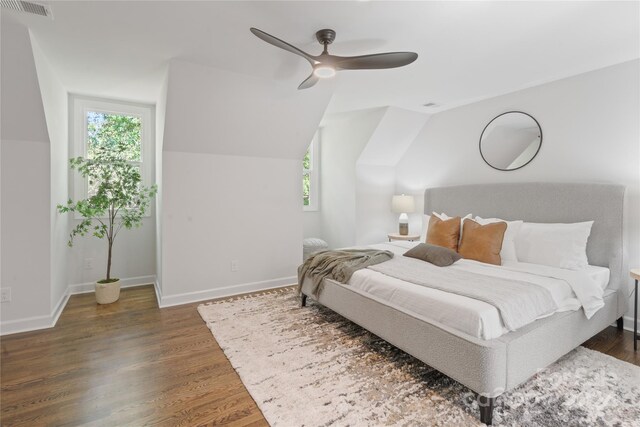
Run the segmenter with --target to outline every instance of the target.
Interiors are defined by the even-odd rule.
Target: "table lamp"
[[[394,195],[392,198],[392,212],[396,213],[400,213],[399,220],[399,235],[408,235],[408,213],[411,213],[415,211],[415,206],[414,197],[409,195],[401,194],[403,195]]]

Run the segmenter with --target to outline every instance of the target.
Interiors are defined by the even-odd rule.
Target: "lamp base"
[[[400,223],[399,226],[399,234],[404,236],[407,235],[408,235],[408,224],[406,223]]]

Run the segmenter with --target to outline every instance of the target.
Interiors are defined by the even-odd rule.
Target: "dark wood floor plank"
[[[262,427],[268,424],[197,312],[197,303],[159,310],[152,285],[123,289],[120,302],[105,306],[96,305],[93,293],[72,296],[56,327],[46,330],[17,334],[0,338],[1,355],[0,372],[0,425],[5,426],[173,426],[225,425],[241,427]],[[640,366],[639,353],[634,353],[631,333],[609,328],[583,345]]]

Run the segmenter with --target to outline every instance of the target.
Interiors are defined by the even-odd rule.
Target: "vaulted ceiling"
[[[269,79],[295,88],[310,72],[308,63],[301,58],[264,43],[249,32],[251,25],[267,31],[313,54],[319,53],[321,48],[314,38],[315,31],[324,28],[336,29],[337,37],[329,51],[339,55],[353,55],[389,51],[416,51],[420,56],[415,63],[400,69],[368,71],[346,71],[339,74],[328,112],[335,112],[389,105],[419,111],[432,112],[544,82],[634,59],[640,56],[639,34],[640,4],[636,2],[401,2],[397,1],[309,2],[107,1],[56,1],[50,2],[54,20],[2,10],[8,18],[26,23],[69,91],[152,102],[156,99],[168,61],[174,58],[235,72]],[[428,110],[422,104],[435,101],[439,106]]]

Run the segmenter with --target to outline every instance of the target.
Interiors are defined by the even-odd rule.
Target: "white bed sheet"
[[[433,320],[478,338],[487,339],[495,339],[508,331],[504,327],[498,310],[490,304],[471,298],[406,282],[369,269],[363,269],[355,272],[349,281],[348,285],[375,298],[402,310],[429,320]],[[560,311],[577,310],[581,305],[572,289],[567,282],[543,275],[531,274],[541,267],[548,271],[549,267],[523,263],[510,262],[502,266],[494,266],[470,260],[462,259],[450,267],[478,273],[533,282],[549,290]],[[400,256],[410,248],[419,243],[398,241],[370,246],[379,249],[392,251],[396,256]],[[602,267],[590,266],[586,271],[604,290],[609,280],[609,269]]]

